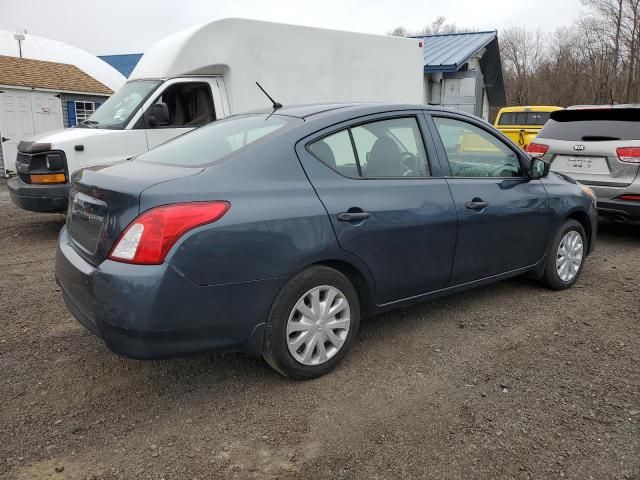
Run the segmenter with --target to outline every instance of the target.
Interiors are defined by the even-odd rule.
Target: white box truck
[[[74,128],[53,131],[27,139],[19,144],[16,165],[17,176],[7,181],[13,202],[24,210],[58,212],[66,211],[70,176],[80,168],[123,160],[139,154],[195,128],[236,113],[269,107],[273,105],[255,83],[260,83],[274,99],[285,105],[344,102],[376,102],[423,103],[423,52],[420,40],[329,30],[242,19],[222,19],[174,34],[153,45],[143,56],[125,85],[118,90],[88,119]]]

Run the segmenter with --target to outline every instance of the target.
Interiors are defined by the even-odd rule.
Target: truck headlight
[[[46,156],[46,165],[47,169],[51,171],[55,171],[64,170],[64,161],[61,154],[57,153],[48,153]]]

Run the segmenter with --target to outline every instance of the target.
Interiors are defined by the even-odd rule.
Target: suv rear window
[[[549,121],[537,136],[541,138],[571,141],[597,141],[630,140],[640,140],[640,108],[634,109],[623,109],[612,108],[608,109],[572,110],[563,110],[552,113]]]
[[[498,123],[500,125],[531,125],[542,126],[550,119],[550,112],[538,112],[532,111],[530,112],[506,112],[501,114]]]

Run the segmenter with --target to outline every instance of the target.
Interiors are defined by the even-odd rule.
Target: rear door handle
[[[362,221],[368,219],[371,215],[371,213],[365,212],[344,212],[337,215],[338,221],[349,222],[357,222]]]
[[[474,198],[472,201],[468,202],[465,203],[465,207],[472,210],[479,211],[484,209],[488,207],[490,203],[483,201],[484,200],[478,198]]]
[[[1,142],[3,143],[10,140],[10,139],[5,137],[1,137]]]

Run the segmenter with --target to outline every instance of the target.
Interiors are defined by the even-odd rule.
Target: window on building
[[[75,101],[76,123],[81,123],[86,120],[94,113],[95,109],[95,102],[79,101]]]

